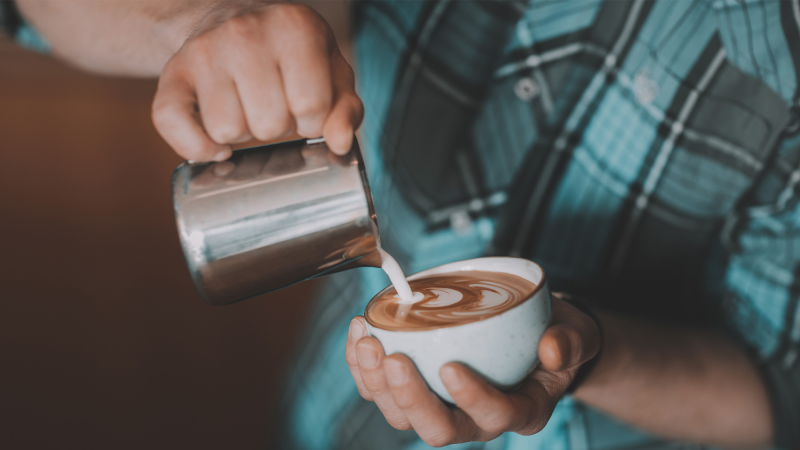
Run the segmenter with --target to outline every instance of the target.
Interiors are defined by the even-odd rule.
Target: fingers
[[[355,91],[353,71],[338,51],[335,51],[331,63],[333,68],[335,99],[334,105],[325,122],[322,133],[330,149],[336,154],[343,155],[350,151],[354,134],[363,119],[364,110],[363,105]]]
[[[594,357],[599,350],[600,342],[599,328],[592,318],[560,299],[554,297],[553,301],[552,324],[545,332],[540,339],[538,347],[538,353],[542,366],[546,369],[552,371],[560,371],[575,367]]]
[[[532,372],[517,391],[507,394],[501,392],[461,364],[449,363],[442,367],[439,375],[456,404],[457,408],[448,407],[430,390],[411,360],[403,354],[385,356],[381,344],[373,337],[365,337],[363,318],[353,319],[348,340],[347,359],[357,385],[365,398],[374,399],[391,425],[401,429],[413,428],[426,443],[437,447],[460,442],[493,439],[503,432],[512,431],[525,435],[537,433],[545,426],[557,403],[572,380],[579,365],[594,356],[599,348],[599,329],[593,319],[560,299],[556,298],[553,303],[552,325],[541,338],[538,350],[542,365]]]
[[[515,431],[525,434],[532,434],[541,430],[547,421],[557,400],[549,397],[548,392],[536,380],[528,378],[519,390],[510,394],[502,393],[462,365],[457,363],[448,363],[441,368],[440,375],[446,387],[459,408],[466,413],[477,426],[485,432],[490,439],[506,431]]]
[[[188,159],[199,161],[223,160],[230,156],[230,144],[246,141],[254,137],[263,141],[272,141],[296,132],[305,137],[324,137],[335,154],[346,154],[351,147],[354,132],[360,124],[363,116],[363,106],[355,91],[353,72],[338,50],[331,30],[319,15],[304,5],[281,4],[255,8],[245,14],[233,15],[214,27],[191,37],[166,65],[163,71],[153,108],[153,119],[157,129],[178,154]]]
[[[387,357],[384,362],[387,380],[394,400],[420,438],[430,445],[437,447],[444,445],[478,439],[477,429],[471,419],[462,413],[450,409],[431,391],[409,358],[401,354],[394,354]]]
[[[295,120],[297,133],[305,137],[317,137],[322,135],[324,123],[333,103],[333,91],[330,42],[332,38],[325,22],[310,9],[303,7],[281,9],[279,20],[287,27],[298,30],[290,41],[274,33],[270,36],[276,43],[276,51],[286,97],[289,109]]]
[[[209,71],[208,75],[197,78],[197,94],[200,113],[204,127],[209,137],[218,144],[228,144],[242,142],[253,138],[249,132],[240,100],[233,80],[221,72]]]
[[[333,80],[317,80],[332,85],[332,93],[325,92],[320,95],[333,95],[333,106],[320,103],[319,107],[321,112],[313,117],[296,116],[296,110],[290,110],[290,103],[298,103],[294,97],[287,98],[289,94],[284,84],[281,71],[272,61],[264,61],[258,65],[259,70],[242,69],[237,76],[236,83],[246,117],[247,125],[252,135],[262,141],[274,140],[297,131],[302,135],[309,137],[323,136],[334,153],[343,155],[350,151],[354,134],[363,117],[363,105],[355,91],[353,71],[336,49],[330,61],[333,70],[331,74]],[[325,118],[320,132],[317,128],[316,122],[304,131],[300,128],[304,120],[308,123],[320,117]],[[312,90],[305,90],[301,95],[315,95]],[[320,55],[319,59],[325,60],[329,55]],[[251,60],[246,67],[255,67]],[[282,62],[282,67],[286,66],[287,62]]]
[[[364,318],[360,316],[351,319],[346,346],[346,360],[359,392],[364,399],[370,401],[374,401],[371,395],[364,385],[361,376],[356,351],[356,343],[362,338],[366,336],[366,327],[363,322]]]
[[[449,363],[440,368],[440,376],[450,394],[458,407],[471,417],[478,427],[490,433],[499,433],[512,429],[517,412],[508,397],[489,385],[463,366],[456,363]]]
[[[385,354],[379,341],[373,337],[365,337],[356,342],[356,352],[360,376],[364,386],[372,399],[378,406],[391,426],[397,429],[406,430],[411,428],[409,422],[395,402],[389,389],[383,365]]]
[[[588,359],[583,338],[572,326],[565,324],[556,324],[547,329],[540,339],[538,352],[542,366],[548,370],[555,371],[561,371],[577,365]]]
[[[348,362],[357,384],[369,393],[364,397],[375,401],[390,424],[399,429],[414,429],[425,442],[435,447],[467,441],[484,441],[493,439],[503,432],[512,431],[527,435],[539,432],[545,425],[570,378],[568,374],[551,372],[541,369],[534,372],[515,393],[503,394],[462,365],[455,363],[446,364],[440,371],[440,375],[458,408],[448,407],[431,391],[409,358],[401,354],[386,356],[377,340],[371,337],[364,337],[352,343],[362,333],[359,329],[363,324],[363,318],[357,317],[351,323],[351,333],[348,339]]]
[[[562,397],[574,374],[574,370],[563,372],[551,372],[541,368],[536,368],[516,391],[508,395],[518,412],[518,419],[511,428],[520,435],[532,435],[542,430],[551,416],[558,402]]]
[[[207,135],[200,122],[197,107],[197,100],[193,88],[189,83],[186,78],[165,68],[159,83],[157,92],[153,103],[152,116],[154,124],[158,132],[179,155],[188,160],[207,161],[215,160],[220,161],[226,159],[230,154],[230,146],[216,143]]]
[[[246,118],[247,125],[251,134],[256,138],[262,141],[268,141],[275,140],[293,133],[295,129],[295,121],[288,108],[281,75],[275,61],[255,52],[246,54],[247,61],[239,61],[241,69],[237,71],[236,84]]]

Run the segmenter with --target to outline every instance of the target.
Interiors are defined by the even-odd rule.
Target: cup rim
[[[364,318],[368,325],[384,332],[400,333],[417,332],[424,332],[448,328],[452,328],[480,323],[510,312],[525,304],[536,296],[539,292],[547,283],[547,275],[542,266],[531,260],[524,258],[504,256],[489,256],[456,261],[447,263],[420,271],[407,277],[407,281],[423,277],[429,275],[434,271],[448,265],[459,263],[468,263],[472,261],[477,261],[489,259],[516,260],[520,260],[535,265],[541,272],[542,276],[540,281],[536,285],[533,291],[522,301],[516,305],[510,308],[490,316],[473,321],[440,326],[434,326],[429,328],[405,330],[390,330],[382,328],[372,323],[367,313],[370,306],[385,291],[394,285],[391,284],[382,289],[372,297],[365,307],[364,312]],[[498,272],[509,273],[501,271],[494,271]]]

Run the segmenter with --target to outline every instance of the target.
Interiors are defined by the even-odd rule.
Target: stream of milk
[[[410,305],[423,299],[424,295],[420,292],[412,292],[410,287],[401,268],[394,258],[382,249],[378,248],[382,258],[382,269],[386,272],[397,292],[400,299],[397,303]]]

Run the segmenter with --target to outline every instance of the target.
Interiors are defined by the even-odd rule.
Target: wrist
[[[620,378],[620,372],[624,372],[632,358],[632,352],[623,336],[619,332],[618,320],[614,315],[604,312],[597,312],[596,317],[602,336],[603,344],[602,353],[598,355],[596,363],[591,372],[572,395],[579,400],[589,403],[596,394],[604,392],[609,382]]]
[[[589,316],[594,323],[599,333],[597,336],[598,344],[598,349],[595,355],[582,363],[574,374],[573,378],[570,384],[566,389],[565,394],[574,394],[579,387],[587,380],[594,370],[603,353],[604,341],[602,327],[600,320],[595,311],[585,299],[562,294],[561,298],[568,303],[574,308],[580,311],[585,315]]]
[[[191,25],[183,36],[181,44],[188,40],[215,28],[235,17],[247,14],[276,4],[287,3],[291,3],[291,0],[216,0],[198,12]]]
[[[168,60],[174,55],[189,41],[216,28],[231,19],[277,3],[286,3],[288,0],[213,0],[209,1],[195,1],[167,3],[158,11],[151,11],[155,24],[153,36],[154,44],[161,49],[160,58],[155,73],[159,74]]]

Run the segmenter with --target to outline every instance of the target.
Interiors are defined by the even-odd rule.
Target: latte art
[[[434,275],[408,281],[411,289],[419,300],[412,303],[404,302],[393,287],[389,287],[379,294],[368,304],[365,314],[366,319],[371,325],[383,329],[397,331],[409,331],[454,326],[482,320],[501,313],[518,305],[528,299],[537,287],[534,283],[515,275],[499,272],[477,271],[460,271],[450,273]]]

